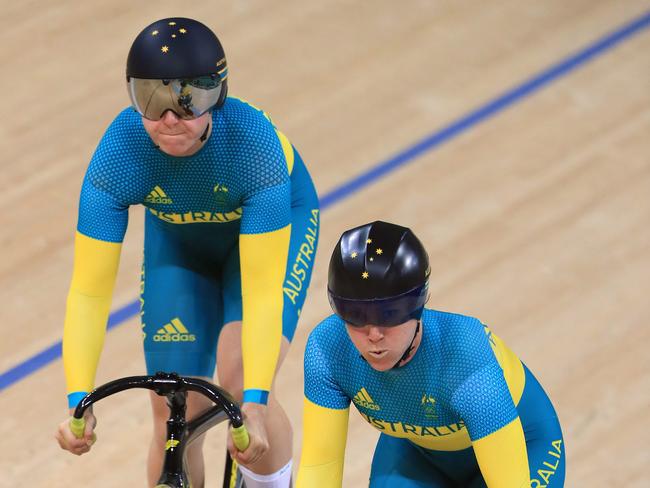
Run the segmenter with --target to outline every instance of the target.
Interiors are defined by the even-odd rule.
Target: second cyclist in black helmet
[[[304,357],[304,388],[303,447],[297,483],[298,488],[341,488],[349,409],[352,402],[365,420],[381,432],[372,461],[369,487],[495,487],[564,486],[565,455],[562,434],[553,406],[534,376],[494,333],[475,318],[425,308],[430,276],[429,258],[422,244],[409,228],[379,221],[345,231],[334,249],[329,265],[328,296],[335,314],[322,321],[310,334]]]
[[[311,178],[298,152],[264,112],[242,100],[227,96],[228,70],[223,49],[215,34],[204,24],[188,18],[165,18],[146,27],[136,38],[128,54],[126,80],[132,106],[121,111],[106,130],[90,162],[81,190],[72,281],[66,308],[63,352],[69,404],[73,409],[82,396],[93,388],[130,205],[145,206],[145,228],[141,315],[147,372],[174,371],[180,374],[212,378],[216,368],[220,384],[241,400],[251,438],[250,448],[236,455],[250,486],[288,487],[291,471],[291,425],[271,390],[273,378],[289,347],[310,280],[319,227],[318,199]],[[166,407],[162,398],[151,397],[155,426],[149,460],[150,485],[154,484],[165,443]],[[64,421],[57,434],[60,446],[80,455],[90,449],[94,420],[91,415],[85,439],[75,440]],[[187,452],[193,487],[204,484],[200,444]],[[187,409],[190,417],[207,406],[191,393]],[[123,358],[104,358],[113,362]]]

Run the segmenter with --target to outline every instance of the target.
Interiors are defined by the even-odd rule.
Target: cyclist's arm
[[[529,466],[525,439],[521,422],[518,416],[515,420],[493,433],[473,442],[473,447],[483,478],[489,488],[509,488],[530,486]]]
[[[133,185],[122,183],[134,175],[125,174],[129,166],[122,159],[127,159],[117,150],[121,147],[118,140],[110,127],[97,148],[86,173],[80,195],[78,220],[75,241],[73,274],[68,296],[64,325],[63,344],[63,357],[69,405],[73,409],[84,394],[93,388],[95,375],[103,343],[119,261],[121,245],[128,223],[128,196],[125,192]]]
[[[288,255],[291,227],[290,223],[277,230],[258,234],[241,234],[239,243],[242,289],[242,344],[244,385],[244,403],[248,401],[265,404],[272,384],[280,351],[282,332],[283,293],[282,289]]]
[[[253,139],[248,146],[249,153],[257,155],[257,170],[252,171],[250,184],[251,192],[244,201],[239,245],[242,288],[242,340],[244,401],[265,404],[274,378],[282,340],[283,302],[283,283],[286,272],[291,232],[291,190],[289,176],[294,161],[293,150],[289,141],[274,128],[268,115],[246,102],[242,101],[259,113],[253,117],[265,118],[264,122],[258,125]]]
[[[347,435],[349,408],[339,410],[322,407],[304,397],[302,454],[298,472],[297,488],[340,488],[342,484],[344,457]]]
[[[121,243],[98,240],[77,232],[75,239],[74,264],[72,280],[67,300],[63,339],[63,357],[69,402],[71,408],[75,406],[85,393],[93,389],[96,370],[103,344],[113,289],[117,272],[121,247]]]

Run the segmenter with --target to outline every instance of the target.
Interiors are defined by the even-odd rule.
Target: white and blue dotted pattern
[[[92,158],[82,186],[79,211],[78,230],[85,235],[104,241],[121,242],[127,227],[128,206],[140,203],[163,215],[176,216],[226,214],[232,219],[241,217],[241,233],[252,234],[269,232],[284,227],[290,222],[291,202],[291,186],[285,157],[273,125],[261,111],[240,100],[228,98],[223,107],[212,114],[213,129],[210,137],[203,148],[193,156],[180,158],[168,156],[156,148],[144,129],[140,115],[131,108],[123,110],[111,124],[102,138]],[[145,200],[156,187],[162,189],[166,197],[164,203]],[[219,223],[209,227],[218,232]]]
[[[345,409],[363,387],[373,401],[369,407],[355,403],[355,407],[362,413],[383,421],[430,427],[442,427],[464,422],[472,440],[480,439],[496,431],[516,418],[517,412],[500,367],[486,337],[482,324],[474,318],[425,309],[422,319],[423,333],[421,345],[412,360],[402,367],[384,372],[375,371],[361,357],[347,335],[343,321],[334,315],[321,322],[310,334],[305,353],[305,396],[311,401],[326,408]],[[435,406],[422,401],[424,397],[435,399]]]

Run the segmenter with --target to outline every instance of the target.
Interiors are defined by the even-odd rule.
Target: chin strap
[[[209,121],[205,129],[205,130],[199,139],[202,143],[203,142],[207,139],[209,130],[211,125]]]
[[[420,330],[420,326],[421,322],[419,319],[417,322],[416,329],[414,333],[413,337],[409,345],[401,357],[395,364],[391,369],[395,369],[399,367],[400,363],[401,363],[407,359],[413,349],[413,344]]]

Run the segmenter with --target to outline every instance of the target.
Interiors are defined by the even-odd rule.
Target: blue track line
[[[650,12],[648,12],[600,39],[573,55],[548,68],[478,108],[428,136],[392,157],[380,163],[349,181],[335,188],[320,198],[321,210],[324,210],[391,172],[405,165],[424,153],[433,149],[506,109],[561,77],[569,73],[650,26]],[[61,357],[62,343],[58,342],[24,361],[0,375],[0,391],[23,379]],[[137,314],[139,310],[140,301],[136,300],[110,314],[108,325],[109,330],[123,323]]]

